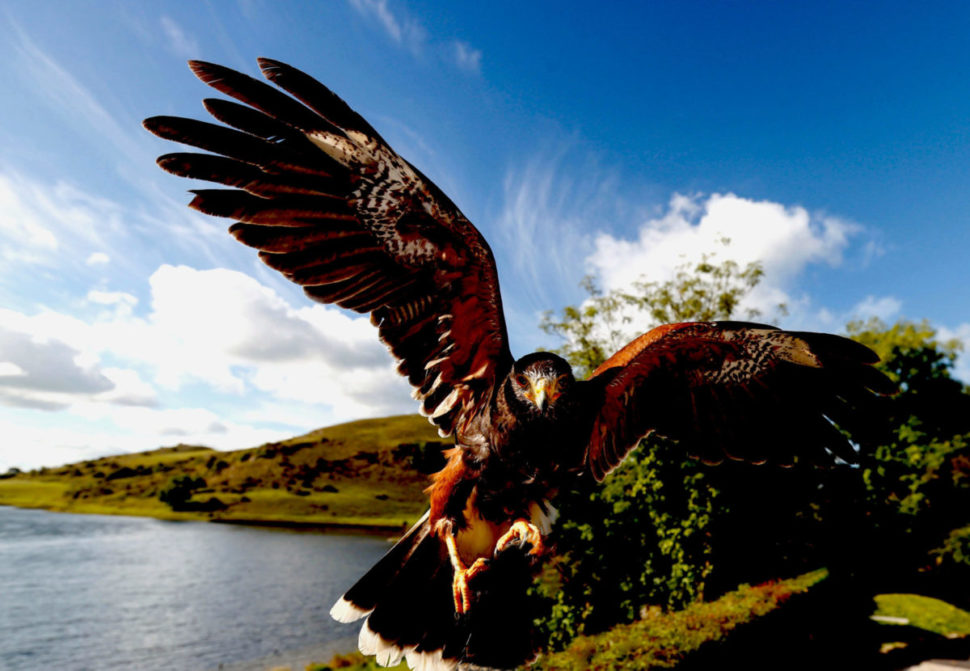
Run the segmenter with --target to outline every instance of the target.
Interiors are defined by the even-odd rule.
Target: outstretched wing
[[[192,60],[190,67],[203,82],[243,103],[220,99],[205,99],[205,108],[226,126],[176,117],[153,117],[144,122],[147,129],[159,136],[212,153],[172,153],[157,159],[162,168],[177,175],[219,183],[234,188],[196,190],[190,206],[204,213],[239,220],[229,230],[238,240],[259,250],[262,260],[302,287],[312,299],[369,314],[384,341],[399,362],[398,371],[409,378],[424,411],[445,435],[461,425],[461,418],[470,416],[512,364],[493,255],[480,233],[439,189],[387,145],[377,132],[329,89],[302,72],[277,61],[259,59],[262,74],[290,95],[264,82],[217,65]]]
[[[871,350],[846,338],[825,334],[783,331],[770,326],[736,322],[701,322],[661,326],[637,338],[600,366],[583,385],[599,405],[585,455],[585,466],[598,481],[617,466],[642,438],[653,432],[681,441],[691,455],[715,464],[725,456],[738,460],[791,464],[794,456],[820,463],[831,462],[834,455],[853,462],[856,453],[846,438],[833,424],[852,431],[864,421],[864,408],[879,394],[893,393],[895,386],[871,365],[879,360]]]

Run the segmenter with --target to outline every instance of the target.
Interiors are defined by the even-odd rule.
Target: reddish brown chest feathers
[[[432,485],[426,490],[430,495],[430,523],[433,527],[438,521],[444,517],[456,491],[467,478],[467,472],[460,448],[455,447],[445,451],[447,462],[444,468],[432,476]]]

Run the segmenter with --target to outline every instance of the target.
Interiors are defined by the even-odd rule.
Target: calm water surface
[[[389,548],[387,541],[378,537],[284,532],[247,527],[199,523],[176,523],[143,518],[64,514],[0,507],[0,671],[144,670],[165,669],[192,671],[216,668],[221,664],[264,657],[278,651],[301,649],[356,635],[355,628],[333,622],[327,613],[334,600]]]

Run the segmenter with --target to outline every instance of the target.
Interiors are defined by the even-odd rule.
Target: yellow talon
[[[456,613],[461,615],[469,611],[471,607],[471,594],[468,582],[479,573],[484,570],[487,565],[487,560],[483,558],[478,558],[469,568],[455,570],[453,581],[453,597]]]
[[[544,547],[541,534],[537,527],[530,522],[524,519],[518,519],[513,523],[509,529],[499,540],[496,545],[495,554],[502,553],[510,544],[517,543],[520,547],[526,544],[530,544],[531,548],[527,553],[531,555],[538,555],[544,552]]]
[[[453,598],[456,614],[461,615],[469,611],[471,607],[471,593],[468,582],[487,567],[489,561],[482,557],[477,558],[470,567],[466,567],[460,558],[454,536],[449,529],[445,533],[445,542],[454,572],[453,577]]]

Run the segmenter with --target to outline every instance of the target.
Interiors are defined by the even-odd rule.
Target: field
[[[142,515],[170,519],[192,519],[331,527],[358,526],[398,529],[418,519],[426,505],[427,475],[440,467],[444,443],[426,420],[415,414],[371,420],[363,420],[321,429],[284,441],[224,453],[204,447],[185,445],[92,460],[0,478],[0,504],[79,513]],[[191,479],[195,483],[188,501],[176,511],[159,497],[178,478]]]

